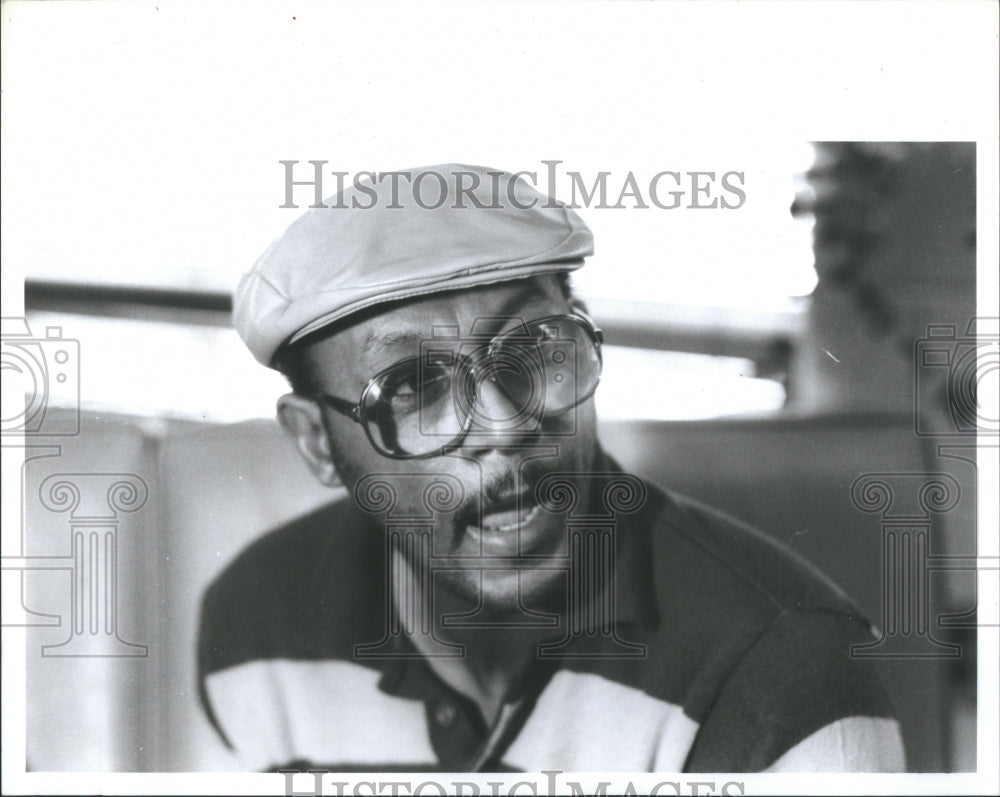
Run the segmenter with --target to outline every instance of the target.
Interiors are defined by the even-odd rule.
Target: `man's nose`
[[[492,446],[513,445],[521,442],[538,428],[538,418],[532,401],[523,402],[515,400],[506,393],[495,378],[488,376],[477,380],[468,436],[470,442],[481,445],[488,441]]]

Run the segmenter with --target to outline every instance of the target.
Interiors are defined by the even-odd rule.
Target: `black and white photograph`
[[[537,795],[542,794],[996,794],[1000,788],[1000,276],[1000,86],[998,6],[987,2],[391,2],[5,0],[2,12],[2,742],[3,794]]]

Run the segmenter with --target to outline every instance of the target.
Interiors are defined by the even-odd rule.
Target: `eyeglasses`
[[[540,432],[541,419],[566,414],[594,394],[601,376],[603,332],[581,315],[555,315],[527,322],[519,321],[516,327],[497,335],[474,335],[462,338],[448,330],[421,342],[418,356],[403,360],[378,373],[368,382],[357,404],[322,392],[312,395],[315,400],[361,424],[372,446],[383,455],[397,460],[438,456],[469,434],[474,424],[487,430],[525,433]],[[483,402],[482,393],[487,382],[503,400]]]

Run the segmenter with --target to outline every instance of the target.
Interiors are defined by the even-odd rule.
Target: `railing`
[[[589,311],[603,329],[609,345],[664,351],[674,351],[750,359],[756,363],[758,376],[784,379],[793,350],[804,323],[805,303],[780,311],[741,309],[585,298]],[[27,311],[43,311],[152,320],[226,327],[230,324],[231,296],[228,291],[217,289],[192,289],[76,282],[33,278],[25,281],[25,306]]]

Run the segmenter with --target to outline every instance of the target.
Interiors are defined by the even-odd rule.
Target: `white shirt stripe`
[[[905,752],[898,724],[895,720],[886,718],[854,716],[834,721],[815,732],[789,750],[765,771],[774,772],[900,772],[905,770]]]
[[[208,675],[205,686],[219,722],[247,769],[264,770],[302,758],[318,764],[355,763],[431,764],[437,760],[429,739],[424,703],[383,693],[377,688],[380,672],[341,660],[315,662],[277,659],[249,662]],[[562,670],[556,673],[540,695],[530,717],[502,759],[504,764],[526,771],[557,769],[565,771],[681,771],[699,727],[681,707],[597,675]],[[888,718],[850,717],[828,724],[790,749],[769,767],[767,772],[851,772],[904,771],[905,755],[897,721]]]
[[[350,762],[430,764],[438,760],[430,744],[423,702],[385,694],[377,688],[380,672],[345,661],[300,661],[270,659],[249,662],[211,674],[205,681],[209,697],[222,728],[247,768],[260,771],[303,758],[321,765]]]
[[[503,758],[505,764],[528,771],[559,769],[566,771],[680,771],[699,727],[695,721],[686,716],[680,706],[653,698],[640,690],[594,675],[562,670],[555,674],[538,699],[534,712]]]

